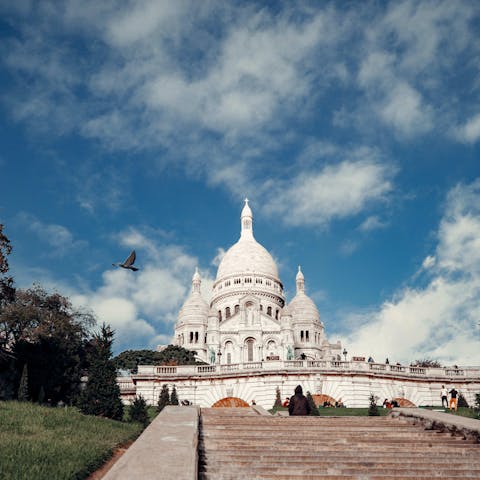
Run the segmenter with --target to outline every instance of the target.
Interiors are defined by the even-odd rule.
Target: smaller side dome
[[[197,267],[192,278],[192,291],[180,310],[178,317],[178,323],[197,322],[206,322],[210,309],[207,303],[200,293],[201,282],[201,278]]]
[[[321,323],[319,311],[313,301],[303,292],[298,292],[296,296],[292,300],[288,306],[290,312],[292,317],[293,322],[308,322]]]

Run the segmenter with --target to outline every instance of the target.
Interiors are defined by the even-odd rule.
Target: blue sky
[[[201,270],[206,298],[222,253],[238,239],[243,197],[251,199],[256,237],[276,258],[289,301],[294,296],[296,266],[302,264],[308,292],[317,303],[330,341],[341,339],[350,353],[403,362],[431,356],[447,363],[478,364],[480,305],[480,73],[479,8],[475,2],[349,2],[97,1],[30,2],[17,0],[0,5],[0,182],[0,219],[14,247],[9,264],[18,286],[29,287],[34,281],[71,296],[76,304],[87,306],[117,330],[116,350],[151,347],[170,341],[178,309],[188,294],[195,265]],[[141,269],[137,274],[113,269],[110,264],[123,258],[135,247]]]

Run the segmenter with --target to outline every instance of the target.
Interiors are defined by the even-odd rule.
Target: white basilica
[[[192,291],[179,312],[173,343],[195,351],[199,359],[212,364],[235,364],[239,363],[301,359],[316,360],[340,360],[341,343],[331,344],[327,341],[317,307],[305,292],[304,276],[299,266],[296,278],[296,295],[287,306],[277,267],[270,253],[255,240],[253,233],[253,215],[246,199],[241,215],[241,232],[239,240],[226,252],[219,266],[209,304],[200,293],[201,278],[197,269],[192,279]]]

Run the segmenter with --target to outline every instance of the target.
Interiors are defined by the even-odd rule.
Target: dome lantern
[[[245,198],[245,204],[242,210],[241,215],[241,237],[253,237],[253,215],[248,203],[249,202],[248,198]]]
[[[305,290],[305,281],[303,273],[301,270],[301,266],[299,264],[298,268],[298,272],[296,276],[296,281],[297,293],[300,292],[304,292]]]

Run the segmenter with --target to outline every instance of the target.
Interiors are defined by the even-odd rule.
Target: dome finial
[[[245,204],[242,210],[241,215],[241,237],[248,237],[253,238],[253,215],[250,207],[248,203],[249,202],[248,197],[244,199]]]

